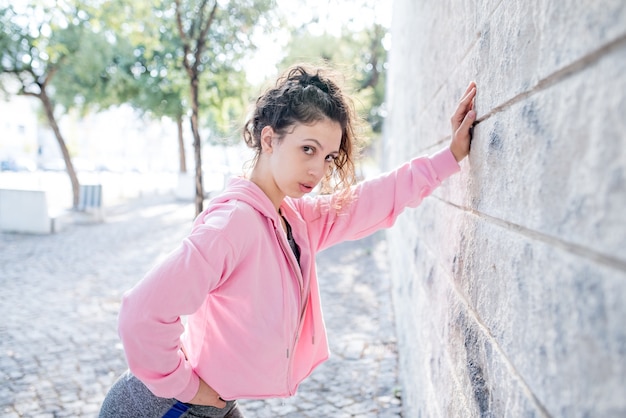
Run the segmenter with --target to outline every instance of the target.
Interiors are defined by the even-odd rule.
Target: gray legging
[[[178,402],[174,399],[162,398],[156,396],[138,379],[128,370],[117,380],[108,393],[101,408],[99,418],[161,418]],[[188,408],[179,418],[245,418],[238,407],[236,401],[226,401],[226,406],[221,409],[216,407],[185,404]]]

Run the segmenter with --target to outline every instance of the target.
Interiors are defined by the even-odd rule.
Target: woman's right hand
[[[188,403],[195,405],[210,406],[222,409],[226,406],[226,402],[222,400],[217,392],[213,389],[205,382],[200,378],[200,383],[198,391],[196,394]]]

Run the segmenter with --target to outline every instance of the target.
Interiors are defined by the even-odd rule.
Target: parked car
[[[36,171],[36,164],[29,160],[25,159],[21,159],[15,160],[13,158],[10,158],[0,161],[0,171],[11,171],[15,172],[26,171],[31,172]]]

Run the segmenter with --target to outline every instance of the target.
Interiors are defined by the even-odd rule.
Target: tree
[[[19,10],[15,7],[11,6],[0,9],[0,57],[1,73],[10,75],[18,84],[17,94],[34,97],[41,101],[46,117],[60,148],[72,186],[72,206],[76,208],[79,202],[80,184],[66,143],[58,124],[58,111],[66,111],[71,108],[85,108],[94,101],[105,102],[103,98],[111,94],[106,85],[115,83],[115,77],[107,71],[115,55],[110,43],[90,26],[88,14],[69,3],[59,2],[55,8],[46,8],[37,3],[22,6]]]
[[[117,104],[127,103],[144,114],[157,119],[164,117],[172,119],[177,124],[177,137],[179,152],[179,171],[186,174],[187,168],[183,134],[183,120],[186,116],[188,108],[186,76],[182,68],[181,47],[173,17],[173,12],[168,10],[167,4],[159,0],[136,2],[130,2],[126,0],[108,0],[96,7],[91,8],[90,13],[110,39],[115,39],[117,44],[123,44],[128,53],[120,56],[115,69],[119,75],[116,89],[118,93],[115,97]]]
[[[168,3],[157,0],[150,2],[131,3],[121,0],[107,1],[95,12],[102,23],[113,33],[109,36],[127,40],[132,44],[133,63],[122,68],[130,82],[128,93],[121,100],[144,113],[157,118],[168,117],[175,121],[178,127],[179,159],[180,172],[186,173],[186,159],[183,138],[183,119],[190,114],[189,86],[187,70],[183,66],[184,52],[174,14],[174,10]],[[217,142],[216,137],[225,138],[232,132],[232,120],[240,118],[245,106],[244,92],[248,89],[244,73],[237,65],[238,56],[232,56],[225,60],[220,47],[205,48],[203,70],[199,75],[197,99],[203,115],[198,115],[198,130],[204,128],[211,133],[210,142]],[[120,21],[119,16],[125,16],[126,20]],[[124,23],[131,19],[132,25]]]
[[[183,66],[188,76],[191,112],[191,129],[193,137],[195,168],[195,201],[196,215],[203,211],[204,191],[202,181],[202,164],[200,127],[199,119],[201,74],[204,72],[215,73],[216,68],[231,65],[237,70],[236,63],[253,45],[251,39],[254,26],[262,20],[262,16],[273,7],[273,0],[244,0],[224,2],[217,0],[175,0],[173,5],[176,24],[182,47]]]
[[[122,70],[134,80],[129,88],[134,94],[126,99],[132,106],[155,116],[167,116],[177,121],[179,129],[180,166],[183,173],[186,169],[182,132],[182,117],[189,115],[193,142],[195,166],[195,201],[196,215],[202,210],[204,195],[202,180],[202,132],[203,128],[214,136],[224,136],[231,128],[230,123],[235,117],[239,119],[244,109],[244,93],[247,88],[244,71],[239,61],[254,47],[250,38],[255,28],[268,22],[263,18],[272,8],[274,0],[235,0],[226,2],[219,0],[156,0],[141,2],[130,2],[123,0],[107,0],[95,12],[112,32],[112,36],[130,40],[133,49],[134,63]]]
[[[128,103],[158,116],[166,115],[178,121],[182,171],[186,170],[182,137],[182,119],[190,113],[196,167],[196,213],[202,210],[204,194],[202,184],[201,127],[208,127],[213,133],[223,133],[230,119],[241,114],[245,75],[238,61],[253,48],[251,36],[257,25],[269,23],[262,18],[273,6],[274,0],[235,0],[226,2],[219,0],[155,0],[143,2],[131,2],[124,0],[57,0],[52,9],[42,6],[46,2],[33,0],[31,5],[0,7],[0,36],[2,73],[11,75],[18,81],[20,94],[36,97],[42,102],[46,115],[61,149],[72,185],[74,208],[78,205],[80,185],[67,147],[57,122],[58,115],[73,108],[85,112],[89,109],[102,109],[115,104]],[[202,120],[199,113],[203,104],[208,110]]]

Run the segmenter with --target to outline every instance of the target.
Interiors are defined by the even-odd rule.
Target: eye
[[[330,154],[326,156],[325,161],[329,163],[331,163],[335,161],[337,157],[337,156],[333,154]]]
[[[308,146],[303,146],[302,148],[304,153],[308,155],[313,155],[315,151],[314,147]]]

